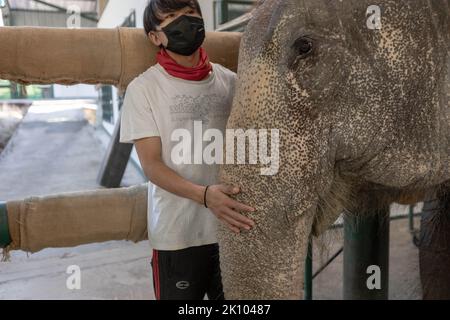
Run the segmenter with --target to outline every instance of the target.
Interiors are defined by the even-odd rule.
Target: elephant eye
[[[312,39],[306,36],[304,36],[297,39],[292,46],[296,51],[298,54],[298,58],[302,59],[307,57],[308,56],[312,53],[314,48],[314,44]]]

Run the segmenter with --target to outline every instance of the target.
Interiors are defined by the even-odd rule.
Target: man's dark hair
[[[155,31],[157,26],[160,25],[163,20],[161,15],[179,10],[187,6],[198,11],[199,14],[202,15],[201,9],[198,0],[150,0],[144,12],[144,28],[147,35],[151,31]]]

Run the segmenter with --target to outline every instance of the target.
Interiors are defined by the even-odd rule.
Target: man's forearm
[[[204,186],[198,185],[182,177],[177,173],[166,165],[161,161],[157,161],[145,167],[144,171],[147,177],[152,183],[169,192],[184,198],[190,199],[200,204],[203,204],[203,199],[205,188]]]

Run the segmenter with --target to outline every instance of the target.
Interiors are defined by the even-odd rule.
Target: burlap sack
[[[139,185],[123,188],[64,193],[39,197],[30,197],[20,201],[13,201],[7,202],[8,221],[12,242],[6,250],[21,250],[33,253],[46,248],[72,247],[84,244],[101,242],[113,240],[128,240],[138,242],[147,239],[147,183]]]
[[[156,63],[155,59],[158,48],[152,45],[142,29],[130,28],[102,29],[90,28],[80,29],[47,28],[25,27],[0,27],[0,79],[9,80],[24,84],[59,84],[70,85],[79,83],[92,84],[109,84],[117,86],[122,94],[130,82],[137,76]],[[204,45],[212,62],[221,64],[232,70],[237,71],[239,45],[241,37],[241,33],[217,32],[208,32]]]

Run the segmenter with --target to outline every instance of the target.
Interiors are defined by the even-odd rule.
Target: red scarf
[[[200,46],[199,53],[200,57],[198,65],[194,67],[186,67],[179,64],[171,57],[169,55],[165,49],[163,48],[158,52],[157,56],[157,60],[160,65],[172,76],[187,80],[196,81],[200,81],[206,78],[212,70],[212,66],[209,61],[208,56],[205,50]]]

